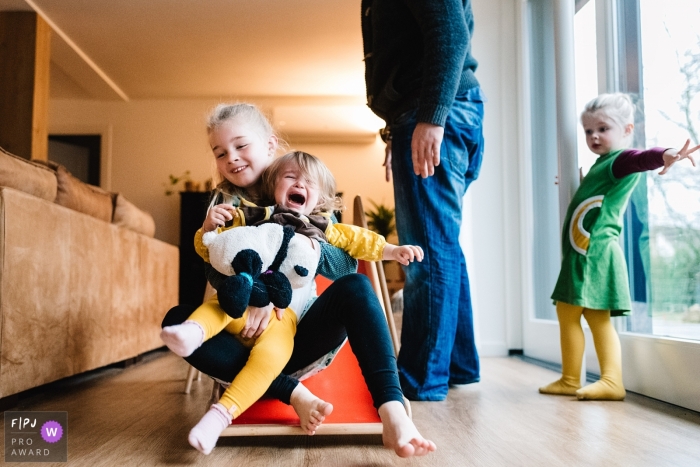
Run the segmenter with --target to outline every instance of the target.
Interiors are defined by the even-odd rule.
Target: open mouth
[[[248,167],[246,166],[243,166],[235,168],[235,169],[231,172],[235,174],[240,172],[246,168]]]
[[[302,194],[297,193],[289,195],[288,200],[291,204],[302,205],[305,203],[306,199]]]

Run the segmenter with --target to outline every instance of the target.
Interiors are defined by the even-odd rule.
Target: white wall
[[[353,201],[356,195],[362,195],[365,210],[372,209],[369,200],[390,207],[394,207],[393,184],[385,182],[385,171],[382,165],[384,160],[384,144],[378,136],[373,144],[329,144],[307,143],[292,144],[293,148],[304,151],[319,157],[327,164],[336,178],[338,191],[343,192],[343,197],[346,209],[343,213],[343,222],[353,223]]]
[[[212,176],[214,168],[212,155],[208,146],[204,124],[207,113],[219,101],[207,100],[104,102],[95,101],[51,100],[49,133],[92,132],[104,133],[110,141],[103,157],[103,188],[121,193],[136,205],[152,214],[156,223],[156,237],[172,244],[179,244],[179,195],[165,196],[165,185],[170,174],[179,175],[189,170],[193,179],[202,182]],[[373,144],[299,144],[291,146],[321,157],[335,174],[339,190],[345,193],[349,219],[352,219],[352,199],[357,194],[393,206],[393,194],[391,185],[383,182],[383,147],[379,139]],[[260,106],[267,111],[268,102]]]
[[[479,179],[472,184],[465,200],[465,213],[461,240],[467,259],[473,295],[478,346],[482,356],[506,355],[509,349],[522,349],[522,299],[521,249],[520,236],[524,229],[519,215],[520,185],[517,151],[520,145],[518,81],[519,69],[519,19],[520,0],[473,0],[475,23],[472,53],[479,62],[477,75],[488,100],[485,107],[485,150],[483,164]]]
[[[520,216],[521,182],[517,153],[522,143],[519,121],[520,31],[520,13],[524,0],[474,0],[475,26],[473,53],[479,62],[477,75],[487,96],[485,123],[485,155],[480,177],[472,186],[465,200],[465,214],[461,241],[466,254],[472,285],[478,345],[482,356],[505,355],[508,349],[522,348],[522,318],[524,282],[521,268],[523,221]],[[156,222],[158,238],[174,244],[179,242],[179,196],[165,197],[163,185],[169,174],[178,174],[190,169],[194,180],[204,180],[211,175],[212,159],[207,146],[204,128],[204,116],[217,101],[210,100],[105,102],[52,100],[50,110],[50,132],[87,129],[103,131],[111,138],[108,166],[102,173],[108,175],[107,189],[121,192],[138,206],[152,213]],[[352,199],[356,194],[393,206],[392,187],[383,180],[383,145],[378,141],[368,144],[292,143],[292,147],[320,156],[337,176],[339,190],[345,193],[348,219],[352,219]],[[273,98],[259,104],[269,111],[276,104]],[[303,104],[303,98],[298,98],[296,104]]]

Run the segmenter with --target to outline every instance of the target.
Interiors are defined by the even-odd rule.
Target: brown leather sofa
[[[151,217],[120,196],[80,182],[59,165],[48,166],[14,156],[0,149],[0,397],[5,397],[55,380],[128,359],[162,346],[159,336],[161,318],[169,308],[178,303],[178,247],[153,238],[155,228]]]

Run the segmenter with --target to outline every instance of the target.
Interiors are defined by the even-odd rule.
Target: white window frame
[[[522,0],[520,8],[523,65],[521,76],[527,77],[520,86],[523,129],[522,142],[529,143],[540,136],[534,134],[536,124],[531,122],[534,107],[531,84],[553,70],[542,70],[553,63],[556,80],[556,113],[557,152],[570,157],[558,157],[558,165],[560,226],[570,199],[578,185],[578,170],[576,158],[569,155],[576,154],[576,133],[579,129],[575,101],[573,53],[573,20],[576,0],[550,0],[546,7],[552,16],[555,42],[554,57],[547,57],[546,63],[532,63],[531,45],[530,2],[543,0]],[[624,384],[628,390],[700,412],[700,342],[696,341],[631,333],[619,330],[622,348]],[[601,92],[627,91],[620,78],[626,71],[620,69],[619,53],[620,39],[617,20],[619,16],[617,0],[588,0],[596,2],[596,14],[598,53],[598,86]],[[523,346],[525,356],[549,362],[561,363],[558,339],[558,322],[535,318],[535,294],[542,293],[534,287],[536,276],[524,281],[526,302],[523,308]],[[532,144],[525,144],[525,150],[521,152],[522,179],[521,214],[528,232],[523,236],[523,278],[536,275],[534,254],[535,244],[533,198],[538,187],[533,183],[532,162],[533,157]],[[590,332],[586,329],[586,353],[584,371],[600,374]],[[544,124],[555,124],[550,117]],[[533,76],[534,71],[540,72],[538,76]]]

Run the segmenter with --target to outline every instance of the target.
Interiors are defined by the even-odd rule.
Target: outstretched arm
[[[664,175],[674,163],[686,158],[690,160],[693,165],[695,165],[694,159],[689,155],[700,149],[700,145],[689,149],[690,142],[688,139],[681,150],[671,148],[667,149],[658,147],[651,148],[646,150],[630,149],[623,151],[614,162],[612,168],[613,175],[618,179],[633,173],[648,171],[657,169],[663,167],[664,169],[658,175]]]
[[[700,149],[700,145],[694,147],[689,149],[690,141],[688,138],[685,143],[681,150],[677,150],[672,148],[666,150],[663,154],[664,168],[658,175],[663,175],[669,170],[672,165],[681,160],[686,158],[690,160],[693,166],[695,166],[695,162],[691,154],[699,149]]]
[[[387,243],[384,248],[383,253],[383,260],[395,260],[404,265],[407,266],[416,259],[420,263],[423,259],[423,251],[421,247],[412,245],[406,245],[398,246]]]

